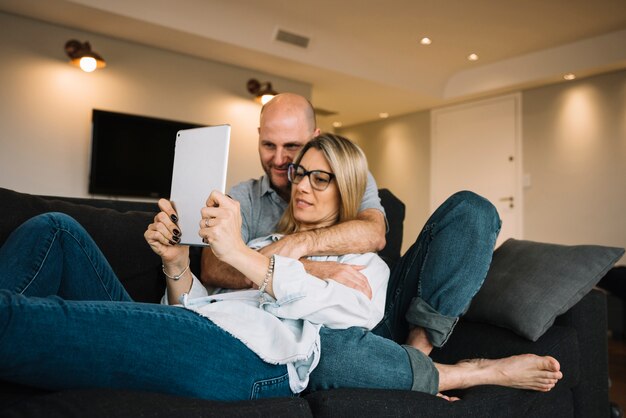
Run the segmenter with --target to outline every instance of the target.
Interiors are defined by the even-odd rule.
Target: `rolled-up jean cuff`
[[[418,297],[413,298],[407,311],[405,317],[408,323],[423,328],[426,332],[430,343],[435,347],[441,347],[446,343],[452,332],[459,318],[446,316],[439,313],[422,299]]]
[[[411,390],[431,394],[437,394],[439,391],[439,373],[430,357],[426,356],[425,354],[411,346],[406,345],[402,345],[408,355],[413,373],[413,381]]]

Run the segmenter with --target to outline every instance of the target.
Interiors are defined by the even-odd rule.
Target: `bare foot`
[[[549,356],[543,357],[531,354],[525,354],[496,360],[482,359],[466,360],[453,365],[436,365],[440,373],[440,385],[439,390],[443,391],[451,389],[464,388],[480,385],[495,385],[546,392],[552,389],[563,376],[560,370],[560,365],[557,360]]]
[[[433,348],[432,344],[430,342],[424,329],[420,327],[413,327],[409,332],[407,339],[406,344],[411,346],[422,352],[427,356],[429,355]]]

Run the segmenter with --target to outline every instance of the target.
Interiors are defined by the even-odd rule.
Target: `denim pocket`
[[[257,399],[273,397],[289,397],[294,396],[290,388],[289,381],[289,376],[287,372],[283,375],[275,378],[261,380],[254,383],[252,388],[251,399]]]

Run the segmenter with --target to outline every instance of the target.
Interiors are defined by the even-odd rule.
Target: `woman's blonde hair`
[[[339,192],[340,202],[339,212],[336,223],[356,218],[366,187],[368,171],[367,160],[362,150],[355,144],[346,138],[341,136],[329,133],[322,133],[310,141],[303,147],[294,161],[294,164],[299,164],[305,153],[312,148],[321,151],[333,171]],[[288,207],[278,224],[277,230],[281,233],[286,234],[297,232],[299,226],[293,215],[293,201],[290,200]]]

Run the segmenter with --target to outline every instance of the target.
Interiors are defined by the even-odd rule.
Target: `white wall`
[[[259,105],[253,102],[245,89],[245,82],[252,77],[271,81],[279,91],[293,91],[310,97],[310,85],[240,68],[6,14],[0,14],[0,186],[28,193],[87,197],[90,148],[90,118],[92,108],[96,108],[206,124],[230,123],[233,127],[228,185],[261,174],[256,147]],[[626,71],[523,91],[523,144],[524,171],[531,176],[531,187],[525,190],[525,238],[553,242],[626,246]],[[405,202],[407,209],[404,249],[413,241],[428,215],[430,132],[429,112],[425,111],[342,129],[341,133],[359,142],[368,155],[371,169],[381,187],[387,187]],[[63,49],[65,42],[73,38],[90,41],[95,50],[103,55],[110,66],[88,75],[68,64]]]
[[[257,151],[257,129],[260,106],[253,101],[245,86],[247,79],[254,77],[262,81],[271,80],[276,90],[296,92],[310,98],[311,85],[249,70],[201,59],[11,15],[0,13],[0,186],[27,193],[87,197],[91,136],[91,110],[95,108],[203,124],[232,124],[228,187],[236,182],[262,174]],[[64,52],[64,44],[68,39],[89,40],[94,50],[104,57],[109,66],[88,75],[70,64]]]
[[[524,212],[525,216],[525,239],[570,244],[586,243],[626,247],[626,70],[525,91],[523,95],[523,138],[524,172],[530,176],[531,186],[525,190]],[[622,258],[621,263],[626,263],[626,258]]]
[[[523,170],[530,180],[530,186],[524,189],[524,239],[567,244],[593,244],[626,247],[626,70],[569,82],[564,82],[522,92],[522,146]],[[428,153],[430,138],[428,112],[424,111],[376,122],[344,128],[341,133],[358,141],[367,153],[373,173],[382,187],[387,187],[407,204],[403,250],[412,243],[429,213],[428,202],[429,187],[419,185],[430,180]],[[619,263],[626,264],[626,256]]]
[[[430,213],[430,112],[424,111],[394,118],[341,129],[339,133],[353,140],[359,144],[367,155],[370,169],[380,188],[387,188],[406,204],[406,217],[404,222],[402,251],[406,251],[415,240]]]

